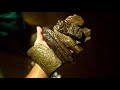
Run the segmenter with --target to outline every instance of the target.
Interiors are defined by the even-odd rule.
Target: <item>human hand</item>
[[[45,41],[44,40],[42,34],[42,28],[39,26],[36,27],[37,31],[37,36],[36,40],[34,44],[35,45],[39,43],[49,48],[49,47]]]
[[[37,27],[37,37],[35,41],[34,46],[29,49],[27,53],[28,53],[28,56],[30,56],[34,62],[38,64],[44,71],[49,77],[56,69],[62,65],[61,59],[60,61],[59,58],[55,55],[54,51],[50,48],[49,47],[43,38],[42,32],[42,28],[38,26]]]

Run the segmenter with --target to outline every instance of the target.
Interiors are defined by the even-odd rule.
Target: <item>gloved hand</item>
[[[40,66],[48,76],[51,76],[54,71],[62,65],[62,61],[57,57],[52,49],[50,49],[46,42],[43,40],[42,31],[43,30],[39,27],[37,27],[37,38],[34,44],[34,46],[29,49],[27,53],[28,53],[28,56],[30,56],[34,62],[35,62],[40,65]]]

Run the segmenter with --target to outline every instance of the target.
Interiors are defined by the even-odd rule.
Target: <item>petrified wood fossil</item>
[[[43,69],[49,75],[54,71],[60,66],[65,63],[74,62],[74,58],[73,55],[78,55],[83,49],[80,45],[80,44],[85,42],[91,39],[90,32],[91,34],[91,30],[85,27],[83,28],[80,27],[84,24],[84,21],[80,15],[74,14],[73,16],[69,16],[64,20],[58,20],[57,24],[53,27],[53,30],[50,29],[46,27],[41,28],[43,29],[43,37],[44,39],[47,43],[50,48],[49,50],[47,47],[46,47],[39,44],[34,46],[28,51],[28,55],[32,57],[32,59],[40,65]]]
[[[56,30],[62,33],[71,37],[76,40],[83,42],[82,43],[87,41],[91,39],[90,35],[91,31],[90,29],[86,28],[87,27],[81,28],[81,27],[84,23],[84,21],[81,16],[79,16],[75,14],[73,16],[69,16],[64,20],[58,20],[57,24],[54,26],[54,30]]]

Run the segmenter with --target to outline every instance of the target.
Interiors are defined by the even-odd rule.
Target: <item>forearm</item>
[[[35,64],[30,72],[26,77],[27,78],[48,78],[47,74],[43,71],[41,67],[36,63]]]

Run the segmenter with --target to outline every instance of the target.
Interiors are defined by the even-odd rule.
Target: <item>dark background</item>
[[[103,77],[119,77],[120,75],[120,62],[118,58],[119,54],[118,51],[119,53],[119,29],[120,13],[115,11],[80,11],[78,12],[23,12],[23,16],[26,22],[28,22],[30,25],[35,26],[40,25],[41,27],[43,26],[47,26],[51,28],[55,25],[58,19],[65,19],[67,16],[75,14],[81,15],[85,22],[84,26],[85,26],[90,29],[91,29],[91,40],[87,42],[82,46],[84,49],[84,51],[79,54],[77,58],[77,61],[79,61],[75,64],[66,64],[59,68],[58,71],[64,78],[76,78]],[[25,57],[12,53],[10,54],[1,52],[1,54],[0,54],[4,60],[4,64],[3,66],[5,67],[3,71],[6,78],[7,77],[23,77],[27,74],[25,70],[26,70],[27,62],[25,61]],[[5,63],[7,62],[8,64]]]

